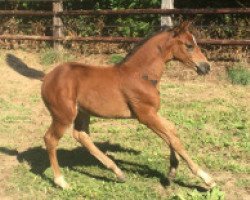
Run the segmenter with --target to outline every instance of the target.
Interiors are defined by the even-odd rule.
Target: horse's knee
[[[177,132],[176,128],[174,124],[174,123],[171,122],[162,117],[160,118],[163,124],[164,124],[167,129],[176,134]]]
[[[89,141],[90,139],[87,133],[83,131],[81,131],[81,132],[75,129],[74,129],[72,134],[73,138],[77,140],[77,141],[81,143],[85,143]]]
[[[141,123],[149,127],[150,127],[154,126],[156,122],[155,121],[157,115],[156,114],[154,111],[149,111],[147,112],[142,114],[137,117],[140,123]]]
[[[77,130],[73,130],[73,131],[72,135],[75,140],[79,141],[79,134],[80,134]]]

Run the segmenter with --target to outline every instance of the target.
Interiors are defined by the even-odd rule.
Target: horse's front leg
[[[179,156],[170,145],[170,165],[169,174],[169,178],[171,179],[175,178],[176,174],[179,164]]]
[[[170,162],[171,164],[170,168],[173,172],[170,171],[170,175],[175,172],[178,165],[178,161],[174,153],[175,152],[178,154],[187,162],[188,166],[194,174],[198,176],[203,179],[206,184],[211,187],[213,187],[216,185],[211,176],[199,167],[190,157],[184,148],[180,141],[180,140],[177,135],[174,128],[170,125],[171,123],[166,120],[164,120],[160,117],[157,114],[154,108],[145,106],[144,106],[140,108],[138,108],[136,113],[139,121],[144,124],[149,128],[151,129],[158,135],[170,146],[172,155],[171,156],[173,160]]]

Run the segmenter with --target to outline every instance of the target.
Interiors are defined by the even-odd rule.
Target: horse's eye
[[[194,47],[192,44],[186,44],[186,48],[190,51],[192,51]]]

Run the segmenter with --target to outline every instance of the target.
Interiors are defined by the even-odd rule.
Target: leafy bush
[[[232,83],[233,84],[237,84],[246,85],[250,84],[250,70],[243,67],[244,66],[239,65],[228,69],[228,76]]]

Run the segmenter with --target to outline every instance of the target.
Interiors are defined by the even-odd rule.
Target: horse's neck
[[[162,54],[160,49],[164,43],[166,43],[168,35],[163,35],[158,38],[152,38],[144,44],[130,57],[122,64],[126,67],[130,68],[136,73],[143,76],[147,75],[150,79],[154,79],[158,81],[159,81],[162,75],[166,61]]]

